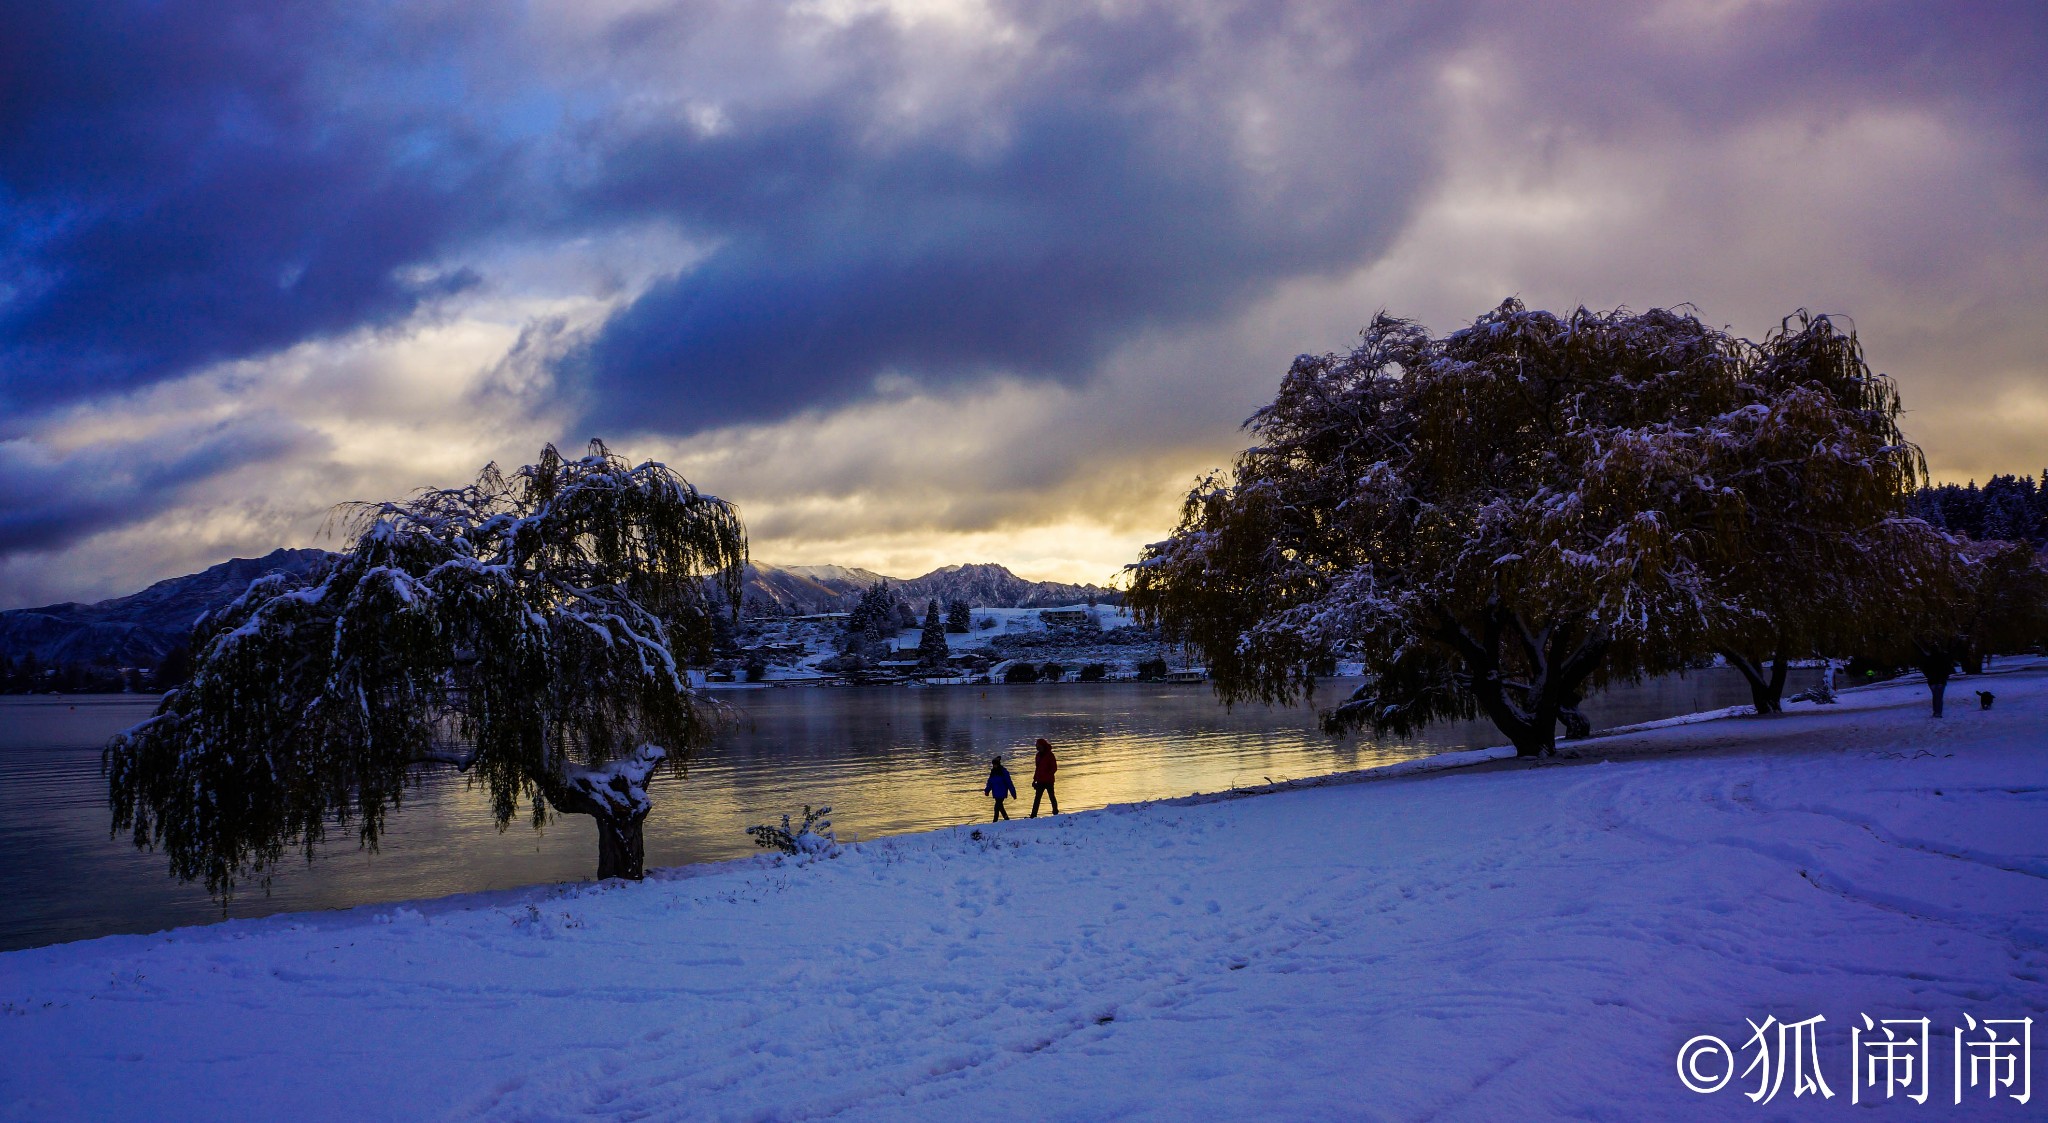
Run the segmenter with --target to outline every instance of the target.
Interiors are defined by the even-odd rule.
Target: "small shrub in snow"
[[[829,819],[825,818],[831,811],[830,806],[820,806],[814,810],[807,804],[803,810],[802,822],[792,831],[790,814],[783,814],[780,827],[764,824],[747,828],[746,833],[753,837],[757,846],[766,849],[774,849],[786,854],[799,856],[835,853],[837,845]]]
[[[1834,704],[1838,702],[1838,697],[1833,684],[1833,668],[1831,664],[1825,668],[1821,681],[1811,688],[1793,695],[1791,701],[1807,701],[1817,704]]]

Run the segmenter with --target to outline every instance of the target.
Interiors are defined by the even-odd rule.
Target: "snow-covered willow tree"
[[[1988,656],[2027,648],[2048,641],[2048,559],[2027,543],[1973,540],[1952,536],[1916,518],[1896,520],[1888,528],[1886,564],[1894,569],[1890,583],[1898,595],[1886,598],[1869,619],[1869,637],[1861,646],[1888,659],[1920,670],[1929,686],[1932,716],[1943,717],[1946,686],[1959,666],[1968,673],[1982,672]]]
[[[1435,720],[1486,715],[1525,756],[1552,752],[1558,726],[1583,734],[1577,702],[1600,684],[1688,667],[1717,648],[1739,652],[1808,645],[1821,624],[1803,596],[1810,566],[1841,536],[1823,517],[1812,535],[1773,538],[1784,518],[1819,516],[1790,502],[1804,487],[1857,504],[1842,521],[1863,526],[1909,483],[1917,454],[1896,439],[1889,383],[1866,380],[1858,352],[1821,319],[1786,328],[1760,348],[1673,310],[1549,313],[1508,301],[1463,329],[1437,339],[1413,322],[1380,315],[1351,353],[1297,358],[1274,401],[1246,423],[1261,442],[1190,493],[1174,536],[1148,548],[1131,571],[1131,601],[1142,616],[1203,653],[1224,700],[1288,700],[1311,689],[1315,661],[1340,647],[1364,658],[1368,685],[1323,716],[1327,726],[1406,734]],[[1777,595],[1753,596],[1760,585],[1783,580]]]
[[[370,847],[424,766],[454,766],[487,791],[502,830],[526,803],[537,828],[554,812],[591,815],[597,822],[599,878],[643,876],[647,781],[661,767],[675,768],[705,739],[710,716],[690,690],[685,665],[707,657],[715,613],[738,603],[746,535],[735,507],[695,488],[659,462],[632,464],[594,441],[586,456],[565,459],[552,447],[508,478],[489,466],[466,488],[421,491],[409,500],[349,506],[352,546],[309,580],[267,577],[198,627],[191,680],[165,697],[154,717],[112,740],[105,755],[115,830],[167,852],[173,873],[225,899],[238,881],[264,877],[295,846],[310,860],[329,825],[352,826]]]
[[[1862,649],[1872,619],[1898,598],[1918,595],[1917,571],[1939,563],[1929,537],[1900,526],[1916,485],[1926,477],[1922,455],[1899,431],[1900,398],[1891,379],[1870,370],[1854,332],[1844,333],[1828,318],[1800,311],[1757,344],[1740,343],[1736,407],[1710,420],[1706,465],[1709,476],[1738,497],[1736,536],[1709,554],[1719,611],[1713,648],[1746,678],[1758,713],[1779,712],[1790,661]]]

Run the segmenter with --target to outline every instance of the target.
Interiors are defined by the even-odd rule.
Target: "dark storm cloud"
[[[0,552],[54,548],[95,530],[153,517],[207,474],[295,448],[289,435],[196,459],[124,438],[71,455],[58,470],[26,453],[117,397],[209,367],[408,318],[475,285],[561,316],[558,297],[624,300],[608,321],[552,329],[523,384],[576,394],[574,432],[686,434],[854,403],[892,374],[941,392],[994,375],[1080,384],[1102,373],[1105,357],[1148,334],[1226,326],[1283,282],[1366,271],[1430,200],[1456,135],[1495,135],[1568,156],[1591,140],[1624,151],[1743,153],[1724,143],[1758,122],[1814,130],[1886,108],[1919,114],[2033,175],[2011,210],[2024,222],[2048,177],[2048,17],[2038,3],[1596,4],[1225,2],[991,2],[988,16],[827,20],[810,7],[743,0],[684,0],[609,19],[586,5],[205,0],[0,1]],[[1948,200],[1902,201],[1894,226],[1856,231],[1851,244],[1894,248],[1884,261],[1925,272],[1920,241]],[[575,293],[566,261],[650,231],[645,256]],[[1460,68],[1505,97],[1487,131],[1451,128]],[[1992,237],[1938,245],[1965,284]],[[1162,412],[1177,411],[1175,371],[1144,374]],[[1691,283],[1723,259],[1671,263],[1674,285]],[[1626,246],[1590,248],[1588,271],[1610,270]],[[74,476],[100,456],[106,487]],[[342,364],[319,378],[375,380]],[[1158,435],[1131,422],[1134,447]]]
[[[231,471],[275,461],[318,446],[318,439],[285,419],[259,417],[193,430],[154,434],[147,439],[97,445],[63,454],[22,441],[0,442],[0,556],[27,551],[57,551],[91,534],[145,518],[172,504],[191,486]]]
[[[1180,174],[1216,161],[1196,143],[1163,160],[1140,122],[1108,120],[1075,107],[1050,105],[1018,122],[1020,136],[999,162],[974,167],[941,151],[905,153],[877,166],[849,162],[829,173],[829,188],[760,224],[735,229],[703,265],[656,285],[614,319],[578,361],[600,395],[597,421],[687,431],[733,422],[766,420],[855,398],[886,370],[931,383],[973,379],[995,370],[1068,379],[1081,376],[1108,345],[1144,327],[1213,311],[1257,281],[1353,261],[1362,241],[1384,237],[1414,176],[1405,166],[1360,187],[1359,212],[1313,217],[1257,209],[1226,176]]]
[[[980,379],[994,372],[1077,381],[1109,348],[1141,331],[1217,313],[1274,279],[1348,267],[1384,244],[1404,219],[1427,168],[1418,103],[1453,7],[1433,7],[1428,25],[1389,5],[1388,22],[1411,30],[1399,51],[1371,48],[1344,21],[1289,23],[1263,4],[1216,20],[1189,6],[1136,7],[1119,17],[1028,14],[1039,51],[978,116],[880,140],[907,46],[878,33],[864,36],[864,66],[815,102],[764,120],[737,110],[731,131],[705,137],[680,127],[608,138],[605,178],[593,195],[611,206],[670,214],[718,243],[708,259],[651,287],[568,362],[595,399],[590,424],[611,431],[646,427],[681,433],[841,404],[869,392],[879,374],[905,375],[927,386]],[[1270,83],[1288,103],[1272,120],[1245,120],[1244,100],[1266,95]]]
[[[1834,117],[1870,106],[1971,100],[2016,149],[2044,145],[2041,10],[2013,4],[1956,12],[1928,4],[1757,7],[1730,18],[1626,4],[1544,10],[1453,5],[1132,6],[1113,16],[1065,5],[1008,6],[1040,54],[962,135],[939,127],[906,143],[875,143],[905,46],[882,31],[856,36],[864,61],[848,80],[784,116],[735,116],[733,132],[702,138],[681,127],[605,137],[599,201],[665,213],[718,243],[708,259],[651,287],[568,363],[592,395],[591,428],[685,433],[841,404],[869,393],[878,374],[904,374],[926,385],[976,380],[992,372],[1075,381],[1134,333],[1226,314],[1273,281],[1366,262],[1403,223],[1430,173],[1431,85],[1441,67],[1473,47],[1491,51],[1479,64],[1515,76],[1527,127],[1565,138],[1671,127],[1708,138],[1793,109]],[[1231,116],[1239,97],[1277,91],[1284,103],[1264,168],[1249,159]],[[992,124],[1005,139],[993,151],[972,141]]]
[[[569,30],[531,27],[498,6],[274,4],[264,0],[55,4],[8,0],[0,5],[0,405],[19,423],[32,412],[400,317],[479,278],[463,267],[435,267],[484,243],[576,236],[629,220],[662,219],[713,249],[708,258],[647,290],[570,361],[598,423],[686,431],[849,401],[890,371],[932,383],[1006,373],[1074,380],[1133,333],[1224,313],[1277,279],[1358,265],[1399,229],[1430,175],[1431,85],[1443,63],[1478,43],[1518,77],[1531,129],[1626,131],[1665,118],[1707,130],[1802,102],[1834,113],[1885,100],[1963,106],[2048,176],[2046,18],[2034,4],[1748,5],[1732,18],[1661,16],[1641,4],[1530,8],[1456,4],[995,4],[1026,47],[993,60],[971,108],[946,115],[947,89],[921,89],[931,121],[898,128],[899,105],[940,43],[880,16],[825,30],[775,5],[686,2]],[[674,97],[664,83],[710,91],[729,125],[708,135],[637,104]],[[718,37],[760,57],[706,58],[699,46]],[[816,43],[809,54],[777,53],[798,37]],[[1264,100],[1268,118],[1247,120],[1245,102]],[[982,83],[974,68],[941,80]]]
[[[473,278],[404,269],[492,219],[497,210],[488,184],[503,158],[452,104],[433,104],[433,63],[374,49],[400,31],[318,5],[253,2],[47,4],[30,1],[0,7],[0,409],[12,412],[133,388],[215,361],[261,354],[318,336],[394,319]]]

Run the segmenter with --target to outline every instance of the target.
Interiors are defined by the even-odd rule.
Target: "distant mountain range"
[[[1081,604],[1090,600],[1114,604],[1122,598],[1117,591],[1099,586],[1025,580],[999,564],[949,565],[912,579],[889,578],[868,570],[835,566],[780,566],[750,562],[745,571],[743,602],[749,609],[795,615],[847,610],[865,589],[887,579],[914,608],[936,598],[942,604],[957,599],[976,607],[1025,608]]]
[[[90,604],[69,603],[0,612],[0,652],[18,660],[32,653],[42,665],[108,663],[120,666],[155,667],[166,653],[185,642],[192,626],[208,611],[233,601],[257,578],[277,571],[305,575],[324,563],[329,553],[315,549],[279,549],[259,559],[233,559],[195,574],[162,580],[135,594]]]
[[[17,661],[32,653],[41,665],[78,664],[155,667],[169,651],[183,643],[201,615],[238,597],[254,579],[276,571],[300,575],[312,572],[330,555],[318,549],[280,549],[257,559],[233,559],[195,574],[160,581],[139,593],[91,604],[70,603],[0,612],[0,652]],[[749,612],[798,615],[847,610],[864,589],[886,579],[899,588],[905,600],[920,608],[926,600],[963,600],[976,607],[1020,608],[1080,604],[1092,598],[1108,604],[1121,599],[1117,592],[1099,586],[1027,581],[996,564],[946,566],[917,578],[902,581],[861,569],[828,565],[783,567],[757,562],[745,567],[743,603]]]

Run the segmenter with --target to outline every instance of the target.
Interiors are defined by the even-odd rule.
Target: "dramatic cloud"
[[[1178,492],[1227,457],[1294,352],[1338,348],[1381,306],[1446,328],[1512,294],[1544,306],[1690,303],[1751,335],[1800,305],[1854,317],[1875,363],[1897,376],[1936,473],[1957,478],[2047,465],[2048,243],[2048,21],[2036,5],[1691,0],[1540,7],[1490,2],[1033,2],[1029,0],[549,0],[515,9],[467,0],[400,4],[0,3],[0,605],[114,593],[227,555],[310,541],[334,501],[390,495],[600,434],[635,455],[660,455],[745,508],[762,557],[909,570],[990,558],[1042,575],[1101,581],[1171,524]]]
[[[766,111],[733,106],[708,130],[689,117],[605,139],[600,196],[610,204],[671,215],[718,241],[707,259],[647,289],[574,358],[595,396],[592,422],[688,432],[784,416],[861,397],[885,374],[938,386],[1008,374],[1076,382],[1118,344],[1146,328],[1215,316],[1277,278],[1344,268],[1382,246],[1397,229],[1423,176],[1432,33],[1416,16],[1388,9],[1381,17],[1408,34],[1375,43],[1351,20],[1299,16],[1269,5],[1215,14],[1194,6],[1141,6],[1005,25],[1005,47],[970,46],[984,68],[965,107],[912,107],[924,52],[960,49],[927,35],[872,29],[848,35],[860,64],[805,104]]]
[[[221,1],[212,3],[9,4],[0,24],[0,366],[0,406],[12,412],[174,377],[211,362],[266,353],[317,336],[399,319],[426,301],[474,282],[473,275],[423,265],[443,246],[502,217],[506,150],[468,118],[453,90],[434,98],[432,66],[388,59],[381,50],[408,28],[357,25],[322,6]]]
[[[68,453],[23,440],[0,441],[0,555],[30,550],[57,550],[100,530],[134,520],[136,511],[149,512],[173,504],[193,485],[248,466],[269,463],[306,449],[308,434],[295,424],[277,418],[249,418],[206,427],[154,433],[149,439],[98,444]]]

